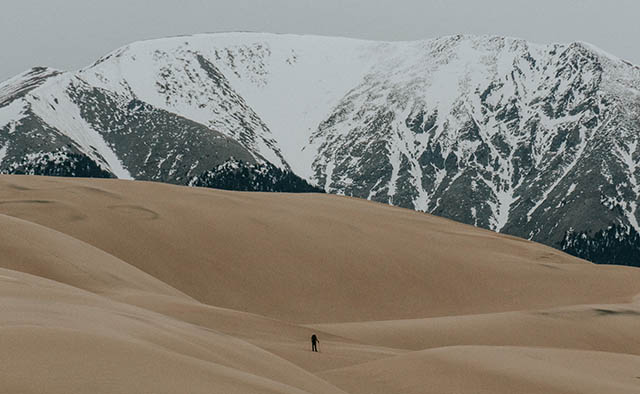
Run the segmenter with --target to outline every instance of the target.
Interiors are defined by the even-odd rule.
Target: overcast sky
[[[379,40],[406,40],[423,39],[457,33],[505,35],[524,38],[538,43],[585,41],[636,64],[640,64],[640,0],[102,0],[0,0],[0,81],[34,66],[43,65],[65,70],[73,70],[89,64],[102,55],[116,48],[136,40],[184,34],[223,31],[258,31],[346,36]]]

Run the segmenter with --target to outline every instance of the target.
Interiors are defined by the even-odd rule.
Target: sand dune
[[[320,375],[351,393],[443,393],[537,393],[542,394],[579,393],[583,394],[614,393],[637,393],[640,388],[639,375],[640,357],[613,353],[537,348],[462,346],[458,347],[447,347],[411,353],[407,355],[322,373]]]
[[[640,306],[637,302],[628,304],[582,305],[543,310],[507,312],[475,315],[441,317],[420,319],[380,321],[313,325],[317,329],[348,338],[355,338],[366,343],[410,350],[417,350],[447,346],[467,345],[520,346],[548,347],[616,352],[640,355],[640,342],[637,338],[640,327]]]
[[[1,393],[223,392],[228,393],[369,393],[420,392],[499,393],[640,392],[640,343],[636,339],[640,324],[640,271],[632,268],[596,266],[544,246],[419,213],[349,198],[325,195],[300,195],[228,192],[132,181],[0,176],[0,368]],[[310,353],[308,339],[313,331],[321,337],[320,353]]]
[[[96,293],[120,295],[135,292],[169,295],[190,299],[191,298],[138,269],[99,249],[76,239],[51,229],[30,222],[0,214],[0,227],[2,231],[0,238],[0,266],[50,279]]]
[[[102,392],[106,393],[121,392],[211,392],[211,387],[228,392],[300,392],[335,393],[340,391],[302,369],[247,342],[198,326],[116,301],[56,282],[2,269],[0,273],[1,288],[0,309],[3,313],[0,327],[3,391],[8,392]]]
[[[34,177],[1,177],[0,182],[0,213],[35,222],[88,243],[136,267],[199,301],[212,305],[303,323],[318,323],[399,319],[497,312],[592,303],[627,302],[640,291],[639,273],[616,267],[596,267],[547,247],[431,216],[360,200],[326,195],[297,195],[229,192],[187,188],[155,183],[110,180],[46,179]]]

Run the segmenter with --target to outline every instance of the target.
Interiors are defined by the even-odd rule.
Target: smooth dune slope
[[[117,302],[70,286],[10,270],[1,269],[0,328],[2,392],[93,393],[125,393],[138,392],[171,393],[183,392],[198,393],[222,392],[273,393],[340,393],[337,389],[292,364],[241,340],[129,305]]]
[[[0,227],[2,231],[0,238],[0,264],[2,268],[16,270],[49,279],[92,292],[117,296],[136,293],[172,296],[189,300],[189,297],[164,283],[109,254],[77,239],[40,225],[16,218],[0,214]]]
[[[496,312],[589,303],[628,302],[640,289],[638,273],[617,267],[597,267],[547,247],[428,215],[360,200],[324,195],[251,194],[179,187],[156,183],[104,180],[58,179],[31,177],[1,177],[0,182],[0,214],[14,216],[46,226],[95,246],[151,275],[199,301],[209,304],[304,323],[311,323],[403,319]]]
[[[597,266],[535,243],[478,229],[425,214],[338,196],[241,193],[132,181],[0,176],[0,393],[357,393],[640,393],[640,303],[640,270],[624,267]],[[321,338],[320,353],[309,352],[308,338],[314,331]]]
[[[319,330],[369,343],[402,349],[417,350],[447,346],[469,345],[521,346],[547,347],[617,352],[640,355],[640,342],[637,338],[640,331],[640,303],[636,301],[628,304],[578,305],[551,309],[509,312],[403,320],[395,320],[313,325]]]
[[[394,392],[407,394],[420,393],[471,393],[482,394],[505,393],[566,394],[573,393],[589,394],[608,393],[637,393],[640,387],[638,380],[640,365],[640,357],[625,354],[541,348],[462,346],[421,351],[402,356],[326,372],[320,375],[351,393],[381,394]]]

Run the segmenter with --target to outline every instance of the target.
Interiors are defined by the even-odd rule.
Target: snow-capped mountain
[[[137,42],[115,51],[78,72],[64,73],[39,67],[0,84],[0,172],[28,172],[41,167],[44,159],[75,163],[71,175],[102,175],[182,183],[229,167],[222,163],[247,162],[247,168],[266,166],[292,171],[332,193],[361,197],[436,214],[467,223],[539,241],[600,262],[640,265],[638,197],[640,193],[640,68],[584,43],[537,45],[513,38],[458,36],[411,42],[377,42],[338,38],[247,33],[223,33]]]

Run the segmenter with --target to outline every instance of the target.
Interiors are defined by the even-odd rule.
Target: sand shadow
[[[157,212],[138,205],[128,204],[124,205],[114,205],[108,206],[108,208],[121,214],[126,215],[130,217],[138,218],[148,220],[157,220],[160,216]]]

